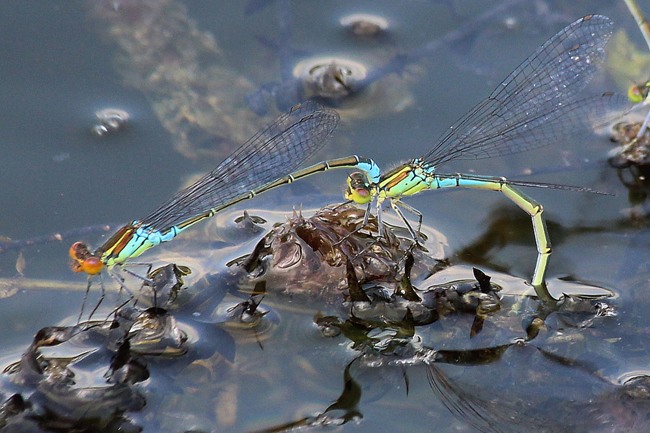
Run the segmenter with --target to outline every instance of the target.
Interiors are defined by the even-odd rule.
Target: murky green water
[[[551,290],[583,292],[595,286],[616,294],[605,302],[618,311],[615,317],[594,317],[594,309],[546,311],[522,296],[537,258],[529,218],[499,194],[477,191],[420,194],[407,200],[424,214],[424,223],[442,233],[452,268],[414,284],[421,289],[459,279],[471,280],[471,266],[478,266],[504,288],[504,307],[486,319],[482,332],[469,339],[474,315],[453,315],[417,329],[419,345],[437,350],[462,351],[468,359],[435,364],[363,366],[346,337],[326,338],[314,323],[314,314],[343,315],[340,307],[270,292],[265,297],[269,330],[258,334],[217,325],[210,309],[179,308],[176,318],[190,337],[191,352],[185,357],[149,361],[151,378],[136,385],[148,402],[142,410],[126,413],[143,431],[251,431],[267,429],[321,414],[340,397],[350,376],[362,391],[355,409],[363,416],[338,428],[344,431],[549,431],[646,432],[650,402],[644,383],[624,384],[628,379],[648,374],[648,262],[647,205],[632,202],[616,171],[605,163],[611,142],[596,135],[515,156],[454,164],[447,170],[591,187],[614,195],[610,196],[543,190],[526,191],[544,204],[554,250],[547,275]],[[283,105],[292,103],[289,92],[272,99],[266,91],[289,74],[294,64],[281,59],[330,56],[348,57],[373,69],[460,28],[468,20],[494,8],[494,1],[450,2],[276,2],[245,15],[243,3],[118,1],[61,3],[23,2],[5,6],[0,22],[2,130],[4,155],[0,162],[0,237],[23,239],[103,224],[116,225],[147,214],[193,175],[213,168],[231,145],[245,140]],[[521,2],[482,24],[459,41],[426,53],[401,73],[379,80],[376,86],[340,107],[344,122],[320,158],[358,154],[374,158],[383,168],[425,153],[442,131],[489,93],[521,61],[565,25],[590,12],[609,16],[642,49],[642,40],[622,1]],[[0,278],[13,281],[0,305],[3,367],[18,360],[41,327],[75,324],[86,280],[69,270],[68,246],[78,239],[97,247],[107,235],[97,231],[56,242],[27,246],[0,254]],[[215,291],[207,306],[218,308],[227,262],[251,251],[262,234],[223,241],[198,228],[185,239],[142,258],[159,264],[174,262],[192,267],[189,289]],[[339,200],[346,174],[333,172],[267,194],[217,220],[222,227],[246,209],[277,210],[290,216],[294,205],[314,209]],[[340,27],[339,19],[353,13],[373,13],[388,19],[388,33],[377,40],[357,39]],[[129,126],[100,140],[91,134],[97,109],[121,107],[130,114]],[[494,415],[491,427],[449,413],[454,400]],[[536,314],[547,317],[546,326],[530,344],[514,345],[495,355],[495,349],[526,337],[526,321]],[[611,75],[603,73],[587,88],[590,93],[618,90]],[[253,114],[244,98],[256,93],[270,112],[265,118]],[[33,289],[35,279],[64,282],[58,289]],[[157,24],[166,31],[150,35],[137,26],[145,21]],[[2,401],[17,392],[4,378]],[[115,301],[111,294],[99,313],[108,314]],[[426,372],[433,378],[443,391],[434,393]],[[276,214],[264,228],[285,220]],[[281,24],[290,17],[290,38]],[[474,357],[472,349],[493,349]],[[650,1],[638,2],[650,14]]]

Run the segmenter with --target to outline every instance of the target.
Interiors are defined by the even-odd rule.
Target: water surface
[[[261,126],[269,118],[254,116],[243,96],[281,79],[291,65],[287,60],[326,55],[347,56],[375,67],[439,38],[494,6],[494,1],[450,2],[437,1],[379,2],[278,2],[245,13],[243,4],[228,2],[168,2],[176,11],[175,37],[197,51],[195,66],[218,65],[224,72],[208,84],[223,91],[231,113],[245,113],[219,141],[190,134],[185,142],[198,147],[178,151],[187,124],[162,117],[161,102],[179,102],[152,85],[153,59],[138,63],[120,48],[120,39],[106,35],[111,22],[98,18],[91,2],[56,3],[24,2],[4,6],[0,39],[3,115],[0,119],[4,154],[0,162],[0,236],[18,240],[102,224],[116,225],[147,214],[176,191],[192,175],[210,170],[220,159],[195,150],[226,147],[227,137],[238,137]],[[495,401],[525,413],[525,401],[537,402],[530,411],[544,417],[555,412],[556,422],[570,431],[645,431],[642,421],[626,426],[617,418],[643,412],[647,401],[617,404],[629,397],[619,387],[628,378],[647,373],[648,286],[647,215],[628,200],[628,191],[605,161],[611,145],[607,138],[593,135],[511,157],[459,163],[446,169],[517,178],[532,170],[530,180],[592,187],[614,195],[610,196],[541,190],[526,191],[544,204],[554,250],[547,275],[550,281],[567,279],[613,291],[619,316],[602,320],[579,332],[557,319],[550,326],[560,334],[566,326],[567,342],[544,340],[541,348],[575,361],[572,366],[555,362],[531,347],[508,350],[501,359],[481,365],[439,367],[480,401]],[[337,157],[355,153],[373,158],[384,168],[424,153],[446,128],[489,93],[520,62],[565,25],[590,12],[609,16],[642,48],[642,40],[621,1],[585,1],[568,4],[548,1],[516,6],[490,20],[461,41],[426,54],[389,83],[405,81],[399,101],[411,101],[396,108],[394,99],[369,100],[346,115],[333,141],[319,157]],[[235,333],[236,355],[227,368],[177,381],[169,398],[160,394],[170,378],[154,377],[141,386],[150,403],[141,412],[129,414],[146,431],[250,431],[285,424],[323,411],[342,393],[345,367],[355,358],[344,340],[324,338],[313,325],[314,306],[270,295],[267,299],[279,316],[277,327],[263,345]],[[467,271],[472,264],[523,289],[533,269],[536,253],[529,218],[499,194],[477,191],[456,191],[449,193],[424,193],[407,201],[423,213],[426,224],[444,233],[451,262]],[[408,392],[400,368],[352,371],[363,388],[359,409],[364,419],[341,427],[345,431],[474,431],[463,421],[454,418],[430,388],[424,365],[408,368]],[[57,324],[74,325],[83,295],[79,290],[36,290],[22,283],[16,265],[18,250],[0,254],[0,278],[16,278],[17,291],[0,303],[4,365],[16,361],[40,328]],[[336,201],[345,183],[345,173],[331,173],[301,182],[238,207],[285,211],[289,216],[293,206],[317,207]],[[26,278],[62,281],[79,286],[86,280],[70,272],[67,250],[71,242],[79,239],[97,247],[107,234],[99,233],[23,248],[20,270]],[[184,257],[210,254],[202,263],[204,273],[221,273],[229,260],[253,250],[254,240],[241,245],[216,244],[209,253],[189,242],[154,260],[182,262]],[[387,36],[377,41],[356,40],[337,23],[342,16],[360,12],[380,15],[390,22]],[[96,110],[109,107],[125,109],[131,116],[126,129],[99,140],[90,133]],[[436,324],[421,330],[424,339],[438,349],[468,349],[450,346],[443,337],[472,323],[468,318]],[[519,319],[515,308],[496,317],[481,342],[495,347],[511,339],[506,323]],[[601,73],[587,89],[593,94],[616,90],[611,77]],[[197,45],[202,31],[218,44],[219,54]],[[134,8],[132,2],[96,2],[96,7]],[[599,417],[619,430],[588,424]],[[525,431],[517,424],[487,431]],[[175,53],[166,53],[158,61],[173,64]],[[121,23],[147,18],[132,12]],[[268,99],[269,117],[277,111],[274,99]],[[281,25],[290,17],[290,39]],[[203,87],[195,86],[190,89],[200,95]],[[638,2],[649,13],[650,3]],[[558,402],[570,402],[559,412]],[[534,377],[547,375],[546,384]],[[585,426],[575,421],[585,415]]]

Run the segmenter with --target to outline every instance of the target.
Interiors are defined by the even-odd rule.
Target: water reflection
[[[186,7],[182,3],[171,0],[117,0],[85,2],[89,17],[93,19],[97,31],[113,45],[117,46],[116,60],[120,66],[118,70],[127,85],[145,93],[161,123],[173,138],[176,150],[188,158],[209,158],[215,160],[223,159],[237,143],[242,143],[255,132],[262,124],[250,110],[242,109],[238,102],[248,93],[252,91],[252,84],[229,67],[215,38],[210,34],[199,29],[195,20],[188,16]]]
[[[557,347],[582,338],[581,331],[615,315],[615,309],[604,296],[566,296],[557,304],[549,304],[528,298],[514,299],[500,298],[500,287],[490,284],[491,278],[478,270],[474,270],[475,280],[453,281],[443,285],[435,284],[423,290],[414,290],[410,280],[412,259],[407,253],[402,278],[393,280],[367,279],[361,284],[354,266],[346,264],[347,291],[339,295],[339,304],[335,306],[336,315],[315,314],[314,321],[325,338],[337,339],[348,347],[352,359],[343,370],[343,390],[337,400],[320,413],[261,430],[275,432],[327,425],[339,425],[362,419],[365,388],[362,378],[365,370],[379,369],[399,372],[408,393],[411,369],[424,366],[430,386],[445,406],[461,420],[481,431],[495,432],[506,431],[574,431],[571,423],[556,414],[546,413],[539,403],[523,396],[521,401],[503,396],[494,396],[481,388],[469,390],[448,377],[438,364],[472,367],[500,363],[509,351],[532,347],[549,363],[545,367],[551,375],[553,364],[576,369],[588,375],[598,376],[597,368],[559,352]],[[301,287],[301,280],[285,281],[285,293],[291,293],[292,287]],[[540,386],[540,381],[532,376],[526,378],[527,386]],[[435,274],[420,279],[419,285],[425,285]],[[545,376],[541,386],[554,380]],[[300,231],[289,223],[284,228]],[[312,277],[317,278],[322,273],[315,270]],[[431,329],[441,321],[442,329]],[[466,349],[448,349],[456,345]],[[496,387],[502,386],[502,381],[496,381]],[[256,280],[266,275],[255,274]],[[377,387],[377,382],[366,386]],[[486,320],[489,326],[483,331]]]
[[[444,258],[444,237],[429,228],[422,229],[431,253],[414,247],[407,230],[396,225],[385,225],[386,239],[377,241],[379,229],[375,218],[360,232],[364,211],[344,204],[295,214],[284,224],[275,223],[283,214],[230,212],[221,216],[220,221],[239,221],[231,226],[236,235],[205,235],[174,246],[193,270],[173,265],[159,267],[148,277],[154,282],[140,291],[136,305],[121,307],[110,321],[43,329],[18,361],[6,368],[2,384],[7,425],[38,422],[44,430],[49,423],[60,423],[86,431],[138,431],[138,422],[165,432],[193,426],[194,430],[208,431],[214,423],[224,429],[278,431],[362,422],[372,428],[374,406],[399,403],[412,410],[437,404],[421,389],[423,383],[459,421],[481,431],[610,431],[621,411],[638,413],[636,424],[643,423],[644,380],[639,377],[616,386],[617,373],[602,368],[613,365],[626,368],[609,330],[620,327],[617,302],[608,291],[573,281],[573,293],[552,304],[535,298],[525,281],[492,270],[484,272],[451,265]],[[213,254],[203,249],[201,240],[212,246],[215,238],[235,239],[241,246],[221,241],[230,256],[240,256],[225,270],[211,271]],[[313,405],[299,409],[295,398],[266,401],[257,397],[267,390],[286,395],[296,384]],[[70,410],[91,404],[115,414],[110,420]],[[558,407],[556,397],[569,389],[573,403]],[[270,411],[281,415],[282,422],[251,415]],[[260,232],[258,224],[274,227],[266,235]],[[576,412],[588,414],[579,425],[574,418]],[[47,399],[32,390],[46,388]],[[151,413],[164,414],[154,422],[148,418]],[[42,352],[47,347],[57,347],[57,352]],[[164,258],[174,257],[170,250],[163,253]]]
[[[343,17],[339,20],[357,44],[371,40],[375,43],[363,57],[367,60],[359,62],[335,56],[324,58],[318,57],[302,60],[294,67],[298,55],[294,52],[296,44],[291,32],[291,4],[285,0],[277,2],[278,14],[279,40],[274,42],[262,37],[257,37],[265,46],[276,51],[281,63],[280,68],[282,81],[263,83],[258,90],[246,96],[246,100],[251,110],[260,115],[265,115],[273,103],[282,111],[307,98],[314,98],[339,109],[344,118],[366,118],[393,112],[401,112],[413,104],[412,88],[422,79],[421,61],[443,47],[466,52],[481,32],[494,18],[518,5],[521,0],[507,0],[499,2],[487,11],[445,35],[407,52],[397,51],[387,34],[388,21],[384,17],[365,14],[356,14]],[[274,2],[253,0],[247,3],[247,13],[252,14],[261,11]],[[458,61],[467,68],[469,62],[464,58]]]

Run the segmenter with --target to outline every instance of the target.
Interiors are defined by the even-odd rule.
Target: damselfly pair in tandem
[[[117,267],[143,279],[126,268],[130,260],[139,256],[147,250],[161,243],[170,241],[183,231],[197,223],[213,216],[222,210],[269,190],[313,174],[335,168],[353,167],[368,173],[368,183],[373,184],[380,180],[380,170],[372,160],[355,156],[325,161],[288,175],[324,146],[339,123],[339,116],[336,111],[325,108],[314,102],[307,102],[294,108],[266,126],[212,171],[190,186],[182,190],[147,217],[130,222],[119,230],[92,254],[84,243],[76,242],[70,249],[74,272],[86,272],[89,276],[86,297],[92,283],[92,277],[107,268],[111,276],[126,290],[121,277],[113,271]],[[99,304],[104,296],[103,286]]]
[[[552,184],[509,180],[504,178],[461,174],[440,174],[435,171],[442,165],[456,159],[476,159],[510,154],[564,141],[571,136],[585,135],[596,126],[605,124],[632,108],[626,97],[609,94],[579,98],[580,93],[594,76],[604,59],[604,48],[612,33],[613,24],[606,16],[592,15],[579,19],[562,30],[543,45],[508,76],[489,97],[482,101],[452,126],[424,157],[414,159],[383,175],[371,159],[355,156],[331,160],[291,173],[324,145],[340,121],[337,112],[310,102],[297,107],[268,125],[212,171],[194,184],[181,191],[148,216],[125,225],[93,254],[84,245],[79,243],[70,248],[75,270],[89,274],[89,281],[104,268],[124,267],[129,261],[155,245],[172,240],[180,232],[228,207],[264,192],[313,174],[334,168],[354,168],[362,171],[362,177],[355,173],[349,177],[346,198],[360,204],[376,205],[375,212],[381,218],[382,204],[387,200],[409,229],[415,243],[423,216],[400,199],[425,190],[454,187],[474,188],[500,191],[531,216],[537,245],[538,257],[531,282],[539,296],[549,297],[543,283],[551,247],[540,204],[519,190],[518,185],[596,193],[592,189]],[[408,209],[418,215],[418,230],[411,227],[400,208]]]

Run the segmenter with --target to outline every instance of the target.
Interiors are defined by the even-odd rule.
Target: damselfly
[[[461,174],[442,174],[435,172],[440,166],[453,160],[485,158],[510,154],[544,146],[584,132],[617,116],[631,105],[626,98],[608,94],[578,99],[578,95],[594,75],[605,58],[604,48],[612,33],[613,23],[605,16],[591,15],[580,19],[565,28],[543,45],[508,76],[487,99],[481,102],[446,131],[431,150],[422,157],[414,159],[381,176],[378,183],[368,183],[356,174],[349,177],[346,198],[361,204],[367,203],[369,212],[372,202],[376,203],[378,216],[381,216],[381,205],[386,200],[407,225],[414,239],[418,239],[417,231],[410,226],[399,207],[405,208],[417,215],[421,226],[422,215],[415,209],[402,202],[402,198],[426,190],[454,187],[461,187],[500,191],[531,216],[538,253],[537,261],[531,282],[541,296],[548,296],[544,284],[544,276],[551,248],[541,204],[520,191],[516,186],[524,186],[596,192],[587,188],[508,180],[504,178]]]
[[[635,20],[650,50],[650,25],[647,19],[643,15],[640,9],[634,0],[624,0],[631,14]],[[628,95],[631,101],[645,105],[643,106],[650,105],[650,81],[646,81],[645,83],[631,86],[628,91]],[[643,135],[650,122],[650,111],[646,116],[644,121],[639,130],[636,138],[641,138]]]
[[[88,290],[92,281],[92,276],[100,273],[103,268],[111,269],[139,256],[150,248],[173,239],[182,231],[197,223],[213,216],[222,210],[276,187],[284,185],[312,174],[335,168],[357,168],[368,174],[368,182],[375,183],[379,180],[379,169],[372,160],[356,156],[329,160],[289,174],[320,149],[331,136],[339,122],[339,114],[310,101],[292,109],[290,113],[282,115],[265,127],[212,171],[190,186],[181,191],[145,218],[133,221],[124,226],[93,253],[82,243],[75,243],[70,249],[74,272],[86,272],[89,276]]]

